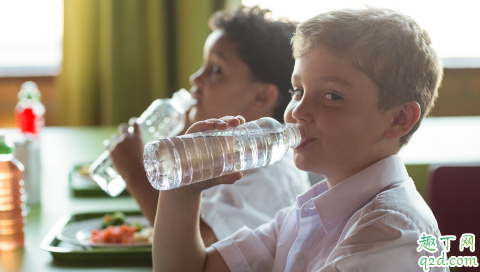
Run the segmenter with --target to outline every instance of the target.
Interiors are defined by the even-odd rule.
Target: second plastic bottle
[[[24,215],[24,205],[22,173],[24,169],[23,165],[19,161],[14,158],[15,151],[13,142],[8,141],[5,135],[0,132],[0,251],[5,251],[17,249],[24,246],[24,228],[25,224]]]
[[[228,174],[237,171],[261,167],[273,164],[281,160],[290,148],[296,148],[301,142],[300,124],[289,124],[283,125],[274,119],[266,117],[258,120],[246,123],[235,128],[229,128],[225,130],[215,130],[190,134],[151,142],[144,149],[144,165],[149,181],[156,190],[168,190]]]
[[[44,127],[44,121],[45,107],[41,101],[41,94],[36,84],[31,81],[27,81],[22,84],[20,92],[18,94],[19,101],[15,108],[15,117],[17,126],[23,134],[34,136],[35,138],[39,137],[40,130]]]
[[[186,113],[195,101],[189,91],[182,89],[174,93],[172,99],[158,99],[153,102],[137,120],[142,136],[144,143],[145,143],[165,137],[170,137],[176,135],[182,131],[185,125]],[[126,188],[126,183],[118,173],[114,167],[110,157],[110,152],[106,149],[92,164],[89,170],[90,175],[105,192],[113,197],[118,195]]]

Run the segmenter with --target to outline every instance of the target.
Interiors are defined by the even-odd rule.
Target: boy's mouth
[[[298,150],[302,149],[305,146],[316,139],[312,138],[311,138],[306,135],[305,127],[301,126],[300,132],[302,140],[298,146],[295,148]]]
[[[193,86],[190,90],[191,93],[194,99],[196,100],[193,105],[194,106],[201,104],[201,97],[197,88],[193,88]]]
[[[311,142],[315,141],[317,139],[310,138],[306,137],[308,138],[302,138],[302,140],[298,147],[295,149],[299,150],[302,149]]]

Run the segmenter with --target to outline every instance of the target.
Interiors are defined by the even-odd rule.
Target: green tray
[[[132,265],[152,265],[152,248],[147,246],[145,247],[127,247],[105,248],[87,248],[77,245],[70,244],[60,240],[55,236],[65,227],[71,223],[93,218],[97,218],[101,217],[107,213],[113,213],[107,210],[106,212],[82,213],[67,215],[58,220],[42,241],[40,245],[42,249],[51,253],[55,262],[71,265],[85,264],[92,265],[104,264],[109,265],[125,264]],[[122,211],[126,215],[141,215],[140,211]]]
[[[95,181],[89,177],[85,176],[79,174],[78,169],[79,169],[85,166],[89,166],[92,162],[87,162],[74,165],[69,172],[69,185],[71,193],[75,197],[109,197],[109,195],[99,187]],[[128,190],[124,190],[119,196],[129,196]]]

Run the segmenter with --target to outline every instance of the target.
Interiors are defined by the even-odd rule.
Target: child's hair
[[[421,106],[421,114],[419,120],[409,133],[400,138],[401,145],[406,144],[412,135],[417,129],[421,121],[430,111],[438,94],[438,89],[442,78],[443,72],[439,59],[431,44],[431,40],[427,32],[420,27],[411,17],[393,10],[368,7],[364,9],[345,9],[321,14],[302,23],[297,28],[296,33],[292,40],[295,59],[318,47],[325,47],[340,57],[345,57],[358,69],[366,74],[379,88],[378,108],[384,111],[407,101],[415,101]]]
[[[224,11],[216,12],[210,19],[209,25],[212,30],[220,29],[224,31],[227,37],[231,39],[236,45],[236,49],[241,59],[246,63],[255,79],[262,82],[275,84],[279,90],[279,95],[275,105],[273,116],[276,120],[283,122],[283,115],[286,107],[291,99],[287,92],[291,87],[291,75],[293,71],[294,61],[290,42],[296,27],[296,23],[285,20],[275,20],[271,18],[271,14],[269,10],[259,8],[258,6],[252,7],[247,7],[241,6],[232,12]]]

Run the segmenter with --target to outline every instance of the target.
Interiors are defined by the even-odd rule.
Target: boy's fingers
[[[240,120],[240,124],[244,124],[246,121],[244,117],[240,115],[237,115],[236,118],[238,118]]]
[[[186,133],[188,134],[205,131],[216,129],[218,129],[222,130],[227,128],[228,124],[225,122],[221,120],[217,119],[209,119],[207,120],[194,123],[187,131]]]
[[[128,123],[129,127],[128,128],[128,132],[129,134],[133,134],[138,135],[139,133],[139,127],[137,123],[136,124],[137,118],[135,117],[133,117],[129,119]]]
[[[121,123],[118,127],[118,131],[120,135],[125,134],[129,133],[128,132],[128,125],[125,123]]]
[[[133,126],[135,123],[136,125],[137,117],[131,117],[128,122],[129,126]]]
[[[243,176],[242,172],[236,172],[223,176],[219,177],[215,179],[216,184],[232,184],[243,177]]]
[[[205,131],[216,129],[220,130],[224,130],[228,128],[229,126],[231,127],[235,127],[237,126],[245,123],[245,118],[239,115],[237,116],[226,116],[219,119],[209,119],[207,120],[194,123],[187,131],[187,134]]]
[[[115,134],[111,136],[111,141],[110,139],[111,144],[116,143],[117,139],[118,141],[119,135],[117,134]]]
[[[202,122],[197,122],[191,125],[189,129],[186,132],[186,134],[196,133],[197,132],[209,130],[213,129],[214,125],[213,123],[206,121],[200,121]]]
[[[208,188],[210,188],[217,185],[224,184],[234,184],[235,182],[243,177],[243,174],[240,172],[235,172],[224,176],[218,177],[214,179],[211,180],[210,184],[208,184]]]
[[[139,135],[140,131],[139,126],[137,123],[133,123],[133,125],[129,127],[129,131],[130,133],[135,135]],[[131,128],[133,129],[130,129]],[[131,131],[132,130],[134,131]]]
[[[228,125],[232,127],[236,127],[237,126],[245,123],[245,120],[243,116],[239,115],[235,116],[227,116],[220,118],[222,120],[228,123]]]
[[[243,177],[243,174],[240,172],[235,172],[230,174],[212,179],[203,181],[193,184],[184,187],[187,189],[197,192],[205,190],[221,184],[232,184]]]

